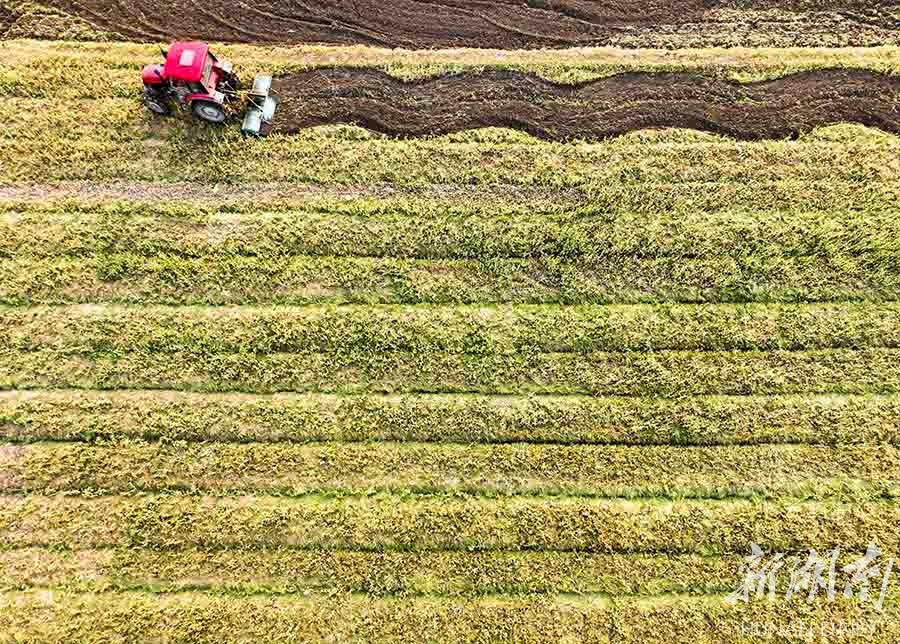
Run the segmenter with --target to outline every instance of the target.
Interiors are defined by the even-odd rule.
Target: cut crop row
[[[488,594],[552,594],[659,595],[665,593],[724,596],[738,587],[742,556],[707,557],[694,555],[634,555],[563,552],[384,552],[305,550],[277,548],[263,550],[233,549],[206,551],[194,549],[163,551],[133,548],[64,551],[42,548],[0,550],[0,587],[25,590],[32,587],[60,590],[100,592],[113,590],[164,593],[199,591],[221,594],[365,593],[371,596],[413,596],[476,597]],[[858,559],[863,553],[842,552],[836,561],[838,570]],[[786,573],[775,578],[777,593],[784,596],[790,584]],[[887,585],[886,601],[896,602],[900,588],[896,583]],[[785,563],[785,570],[807,563],[803,553]]]
[[[227,191],[210,191],[207,186],[184,182],[157,183],[149,175],[145,181],[118,181],[111,183],[22,184],[6,186],[0,193],[0,213],[14,221],[17,213],[56,215],[63,219],[68,215],[96,215],[111,220],[133,216],[166,217],[190,221],[193,216],[209,216],[216,213],[242,215],[263,213],[284,214],[293,211],[337,214],[364,219],[400,215],[428,221],[437,213],[446,220],[470,217],[507,219],[571,217],[665,222],[672,226],[709,216],[719,227],[738,220],[765,226],[772,219],[814,218],[816,213],[832,213],[840,228],[855,216],[869,218],[887,227],[900,195],[900,181],[777,181],[711,182],[620,183],[586,188],[490,183],[478,185],[424,183],[419,185],[347,184],[241,183],[230,185]],[[663,141],[672,134],[660,132],[656,136]]]
[[[376,492],[415,493],[467,493],[481,495],[551,495],[686,498],[755,497],[850,498],[861,500],[900,496],[900,454],[894,446],[851,446],[829,447],[788,445],[707,447],[508,445],[476,446],[408,443],[287,445],[261,444],[170,445],[117,440],[111,444],[51,443],[18,446],[0,443],[0,493],[108,492],[183,490],[227,494],[255,493],[294,496],[316,493],[359,494]]]
[[[495,498],[447,496],[409,497],[385,495],[345,498],[208,497],[183,495],[144,495],[91,498],[59,495],[3,497],[0,501],[0,548],[50,546],[66,549],[113,547],[184,548],[269,548],[281,546],[301,549],[408,550],[458,550],[462,551],[523,550],[579,551],[600,553],[749,554],[751,541],[768,551],[807,553],[811,547],[825,553],[838,546],[844,552],[863,553],[872,541],[884,552],[898,552],[900,505],[893,502],[836,503],[732,500],[680,500],[671,502],[564,498],[508,497]]]
[[[30,586],[86,591],[150,589],[154,592],[176,592],[186,590],[208,590],[213,592],[288,593],[335,591],[389,595],[398,594],[461,595],[555,593],[657,594],[666,592],[691,593],[731,592],[742,559],[738,556],[704,557],[693,555],[614,555],[562,552],[385,552],[302,550],[288,548],[160,551],[134,548],[64,551],[40,548],[0,550],[0,587],[25,589]]]
[[[2,168],[4,174],[39,170],[30,162],[58,150],[83,150],[81,157],[65,158],[68,167],[43,167],[43,181],[82,178],[68,174],[89,169],[87,154],[104,148],[118,150],[118,179],[141,178],[130,174],[160,167],[160,178],[192,180],[207,175],[215,183],[225,174],[243,182],[288,180],[312,183],[424,185],[429,183],[582,186],[600,189],[607,185],[639,183],[649,188],[658,183],[777,181],[896,181],[892,163],[900,151],[900,137],[854,124],[835,125],[813,131],[796,141],[741,142],[688,130],[664,128],[658,133],[639,131],[599,143],[551,144],[511,128],[468,129],[430,138],[397,139],[351,125],[326,122],[270,137],[264,146],[248,146],[233,129],[209,130],[183,119],[169,119],[162,126],[144,112],[139,100],[118,99],[65,101],[0,98],[0,116],[17,136],[0,139],[0,148],[16,154],[17,165]],[[115,169],[115,164],[98,157],[98,170]],[[477,115],[479,102],[468,109]],[[295,109],[303,111],[302,97]],[[597,107],[583,106],[585,113]]]
[[[764,212],[687,213],[674,218],[668,215],[600,213],[588,206],[564,212],[506,212],[501,204],[490,210],[480,206],[462,210],[438,205],[384,212],[384,206],[365,201],[355,208],[352,203],[336,204],[335,210],[258,211],[244,214],[224,213],[188,206],[113,205],[105,208],[34,208],[0,214],[0,257],[88,256],[98,254],[162,255],[198,258],[210,256],[360,256],[435,259],[461,258],[634,255],[643,257],[760,256],[787,255],[833,257],[869,255],[871,261],[896,262],[900,254],[900,226],[894,213],[842,212],[802,213],[786,218]]]
[[[862,69],[887,73],[900,73],[897,46],[879,46],[862,48],[706,49],[699,48],[667,50],[642,49],[638,53],[614,48],[581,48],[574,50],[499,51],[487,49],[418,50],[371,47],[300,46],[282,47],[218,44],[215,53],[236,62],[242,76],[249,78],[259,73],[281,74],[325,67],[375,67],[407,81],[485,67],[534,73],[549,80],[564,83],[577,83],[627,72],[693,72],[746,82],[775,78],[803,71],[823,69]],[[21,40],[0,43],[0,96],[55,98],[94,98],[137,95],[134,81],[143,65],[160,59],[156,46],[127,43],[80,43]]]
[[[900,392],[900,349],[847,350],[836,349],[804,352],[730,352],[528,353],[482,355],[398,352],[377,354],[369,352],[285,354],[167,354],[136,352],[119,354],[63,355],[51,350],[32,352],[0,351],[0,388],[169,389],[208,392],[274,393],[283,391],[337,393],[523,393],[658,396],[826,393],[847,394],[884,394]]]
[[[309,644],[354,641],[420,644],[440,632],[442,643],[459,644],[477,641],[508,641],[512,633],[519,644],[573,641],[585,644],[642,644],[653,640],[681,644],[736,644],[749,642],[754,626],[763,634],[767,624],[813,624],[815,630],[820,623],[855,625],[870,644],[894,644],[900,636],[897,606],[887,603],[882,614],[856,599],[809,605],[801,599],[772,603],[760,601],[732,606],[721,601],[722,595],[696,599],[673,596],[644,599],[561,598],[397,599],[342,595],[282,598],[212,596],[202,593],[182,593],[162,597],[145,593],[53,594],[41,591],[24,593],[8,592],[0,595],[0,636],[51,643],[106,642],[127,634],[129,641],[165,641],[175,644],[214,644],[236,640],[293,644],[299,635]],[[673,634],[673,623],[680,629]]]
[[[196,259],[111,254],[87,258],[36,259],[28,257],[0,260],[0,303],[17,305],[79,303],[195,304],[424,303],[549,303],[582,304],[683,302],[739,302],[900,301],[900,264],[879,255],[825,259],[818,257],[715,257],[694,259],[625,257],[457,260],[423,260],[341,257],[211,257]]]
[[[740,143],[728,140],[694,140],[678,143],[678,132],[646,137],[638,132],[617,142],[586,145],[540,143],[517,132],[499,139],[475,130],[458,135],[428,139],[395,140],[372,136],[356,128],[341,128],[335,137],[333,126],[296,135],[272,135],[263,146],[247,145],[238,132],[201,130],[177,120],[160,129],[135,106],[123,110],[115,135],[90,115],[97,110],[51,104],[49,116],[0,101],[0,115],[15,128],[32,132],[26,137],[0,139],[0,155],[18,162],[4,165],[0,173],[3,183],[118,180],[177,181],[208,183],[286,182],[311,184],[424,186],[433,184],[580,187],[602,195],[623,185],[639,184],[646,208],[658,201],[657,184],[706,182],[720,184],[739,184],[729,189],[745,195],[755,182],[804,183],[807,191],[817,182],[848,182],[861,189],[853,207],[867,208],[864,184],[895,181],[892,165],[900,150],[897,137],[849,125],[837,127],[832,137],[827,132],[794,142]]]
[[[749,350],[808,350],[838,348],[900,348],[900,304],[847,303],[843,304],[650,305],[557,307],[528,305],[506,306],[323,306],[250,308],[124,306],[0,307],[0,348],[32,351],[46,349],[68,353],[130,352],[171,353],[384,352],[400,351],[487,354],[505,353],[692,350],[740,351]]]
[[[470,443],[502,443],[515,442],[577,444],[675,445],[746,445],[776,443],[805,443],[815,445],[864,444],[900,444],[900,396],[797,396],[653,398],[517,397],[430,395],[344,397],[318,394],[264,396],[140,391],[68,391],[10,391],[0,393],[0,438],[18,442],[109,439],[119,437],[169,441],[230,442],[408,441]]]

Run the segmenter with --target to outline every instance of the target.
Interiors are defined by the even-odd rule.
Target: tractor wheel
[[[224,123],[226,119],[226,113],[224,108],[219,104],[207,101],[198,101],[193,104],[192,109],[193,113],[197,118],[211,123],[218,124]]]
[[[169,107],[165,101],[155,96],[145,94],[143,98],[143,102],[146,108],[151,112],[157,115],[164,116],[169,115],[171,111]]]

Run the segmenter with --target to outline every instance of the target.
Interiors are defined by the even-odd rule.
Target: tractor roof
[[[168,55],[164,67],[164,74],[168,79],[186,82],[199,82],[202,78],[204,67],[209,51],[209,45],[203,42],[177,42],[172,44],[168,51]]]

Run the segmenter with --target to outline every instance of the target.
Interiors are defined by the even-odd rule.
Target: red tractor
[[[172,44],[168,51],[163,50],[164,64],[149,65],[143,68],[142,77],[144,87],[143,102],[150,111],[158,115],[170,115],[176,106],[189,108],[197,119],[220,125],[236,114],[234,103],[239,99],[240,82],[230,62],[216,58],[205,42],[177,42]],[[264,136],[270,129],[277,103],[270,95],[272,76],[256,76],[252,89],[247,94],[247,101],[242,128],[245,135]]]

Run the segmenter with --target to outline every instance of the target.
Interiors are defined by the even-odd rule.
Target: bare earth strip
[[[279,77],[274,85],[282,100],[277,130],[290,133],[315,125],[339,123],[358,124],[375,131],[404,136],[438,135],[481,127],[510,127],[546,139],[602,139],[643,128],[662,127],[690,128],[724,134],[742,139],[782,138],[838,122],[855,122],[900,134],[900,119],[895,111],[900,99],[900,78],[861,71],[827,70],[808,72],[759,83],[742,84],[682,74],[622,74],[576,86],[555,85],[537,77],[513,71],[484,70],[405,83],[377,70],[359,70],[334,68]]]

